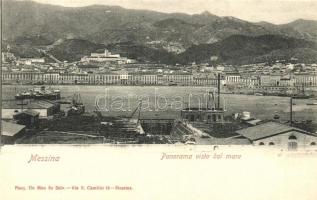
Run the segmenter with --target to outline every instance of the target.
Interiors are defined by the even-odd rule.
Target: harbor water
[[[92,112],[96,109],[100,110],[104,115],[115,116],[130,116],[140,103],[142,108],[140,115],[141,118],[176,118],[180,116],[180,110],[186,107],[211,107],[214,105],[213,98],[210,92],[214,92],[216,88],[200,87],[170,86],[99,86],[77,85],[53,85],[52,89],[60,89],[62,99],[71,100],[75,92],[79,93],[84,104],[87,112]],[[238,112],[247,111],[251,113],[251,117],[262,119],[273,119],[274,115],[279,115],[281,121],[287,121],[289,118],[290,97],[265,96],[261,96],[234,94],[221,94],[221,106],[225,108],[228,116]],[[317,106],[306,105],[317,101],[313,99],[293,99],[293,119],[297,121],[310,120],[317,123]],[[7,100],[14,99],[16,92],[20,92],[34,87],[31,85],[2,85],[2,99]]]

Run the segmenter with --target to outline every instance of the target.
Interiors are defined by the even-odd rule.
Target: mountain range
[[[209,61],[211,56],[216,56],[220,62],[239,63],[261,61],[278,57],[287,58],[296,56],[306,62],[315,62],[316,58],[317,26],[317,21],[300,19],[287,24],[278,25],[265,22],[254,23],[231,17],[220,17],[207,12],[192,15],[180,13],[164,13],[152,11],[127,9],[117,6],[92,5],[92,6],[72,8],[37,3],[30,1],[13,1],[3,0],[3,43],[11,45],[13,50],[20,56],[36,55],[36,52],[18,51],[22,49],[43,48],[62,60],[75,61],[81,57],[101,48],[106,48],[143,61],[169,63],[181,63]]]

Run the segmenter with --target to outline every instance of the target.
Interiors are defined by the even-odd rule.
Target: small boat
[[[169,86],[177,86],[177,83],[174,83],[172,82],[167,85]]]
[[[16,94],[15,97],[17,99],[27,99],[31,98],[32,95],[31,92],[24,91],[24,92]]]
[[[317,103],[308,103],[305,105],[317,105]]]
[[[296,95],[292,97],[294,98],[292,99],[308,99],[311,97],[307,95]]]

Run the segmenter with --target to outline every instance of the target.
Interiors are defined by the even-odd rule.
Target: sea
[[[107,116],[130,116],[139,112],[137,108],[141,107],[140,118],[145,118],[149,119],[153,118],[168,119],[178,118],[182,109],[188,107],[197,107],[201,108],[210,107],[216,107],[218,96],[216,92],[216,88],[208,87],[169,86],[112,86],[70,85],[52,85],[46,87],[54,89],[61,89],[61,95],[63,100],[72,100],[75,96],[79,97],[84,104],[87,112],[92,112],[97,109]],[[250,112],[251,117],[266,120],[273,119],[277,114],[282,122],[288,121],[290,114],[290,97],[264,96],[260,96],[237,94],[220,94],[220,106],[226,110],[225,115],[229,116],[235,113]],[[316,103],[317,99],[293,99],[293,120],[298,121],[311,120],[317,123],[317,105],[307,105],[307,103]],[[37,87],[33,85],[2,85],[2,100],[12,100],[17,92],[20,92]]]

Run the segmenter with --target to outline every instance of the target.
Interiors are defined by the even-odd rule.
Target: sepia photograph
[[[100,192],[106,192],[109,199],[160,199],[158,195],[164,178],[165,172],[173,177],[163,190],[164,199],[234,199],[238,191],[221,196],[225,191],[226,184],[219,174],[193,175],[210,171],[226,172],[235,178],[230,187],[237,187],[252,162],[265,172],[259,173],[253,168],[249,170],[251,182],[240,183],[246,187],[255,187],[255,176],[265,177],[258,187],[272,183],[271,175],[277,177],[275,186],[285,193],[273,192],[268,196],[254,197],[258,190],[251,191],[253,198],[243,193],[241,199],[317,199],[317,193],[312,187],[317,177],[313,172],[317,164],[317,1],[313,0],[106,0],[1,0],[1,92],[0,179],[10,180],[8,185],[1,180],[0,185],[5,185],[4,199],[20,199],[25,195],[31,199],[38,199],[38,192],[54,193],[50,199],[75,199],[68,191],[76,193],[78,199],[89,197],[87,191],[97,199],[106,199]],[[157,181],[151,185],[141,181],[140,177],[129,174],[127,180],[123,176],[124,166],[130,166],[134,172],[145,169],[143,179],[151,182],[150,175]],[[281,185],[289,180],[302,181],[301,192],[293,194],[294,185]],[[43,175],[39,182],[27,182],[25,176],[35,176],[36,172]],[[62,175],[73,174],[77,181],[73,183],[63,179],[55,180]],[[174,177],[172,172],[179,173],[189,174],[188,182]],[[207,179],[217,176],[210,186],[217,185],[217,192],[209,191]],[[199,193],[193,181],[202,183],[205,192]],[[98,170],[102,171],[108,167],[114,174],[98,175]],[[78,171],[91,169],[93,174],[81,176]],[[232,172],[234,164],[244,173],[238,174]],[[156,195],[138,195],[148,189]],[[166,197],[168,187],[172,186],[172,197]],[[97,177],[113,181],[105,184]],[[188,195],[189,188],[194,188],[194,195]],[[181,188],[187,188],[185,194],[180,192]],[[57,192],[66,192],[58,197]]]

